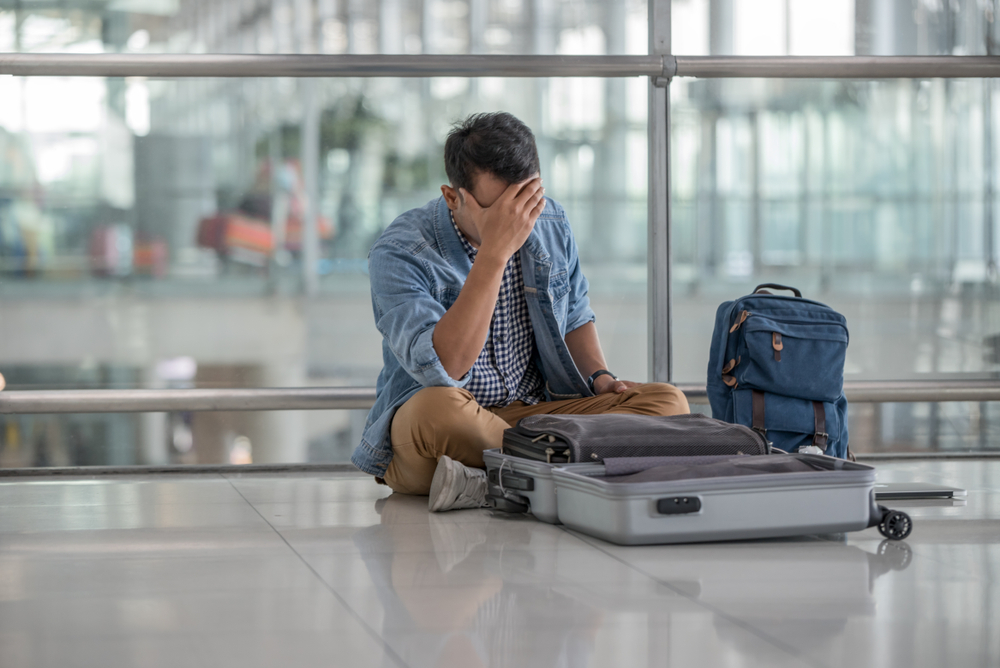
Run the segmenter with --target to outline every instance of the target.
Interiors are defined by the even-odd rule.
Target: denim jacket
[[[373,308],[377,328],[383,336],[382,348],[384,366],[377,380],[377,399],[368,417],[361,441],[352,455],[352,462],[363,471],[379,477],[383,476],[393,455],[390,439],[390,426],[396,410],[422,388],[434,386],[464,387],[470,376],[456,381],[448,375],[433,347],[432,338],[436,324],[456,300],[472,266],[451,223],[444,197],[402,214],[383,232],[368,254]],[[570,355],[564,339],[566,333],[596,319],[589,303],[588,283],[580,269],[577,247],[563,207],[546,197],[546,205],[526,243],[520,249],[526,298],[536,343],[538,365],[546,384],[546,399],[557,400],[592,395]]]

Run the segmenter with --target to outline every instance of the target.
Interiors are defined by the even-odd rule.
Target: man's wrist
[[[503,270],[506,266],[510,258],[504,257],[502,253],[497,253],[483,246],[481,246],[476,256],[476,263],[484,262],[482,263],[490,268]]]
[[[618,378],[616,376],[606,369],[601,369],[596,371],[588,378],[587,382],[590,389],[593,393],[597,394],[610,383],[617,382]]]

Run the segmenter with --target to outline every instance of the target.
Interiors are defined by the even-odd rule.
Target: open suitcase
[[[697,413],[673,416],[597,415],[538,415],[521,419],[515,428],[504,431],[502,449],[483,452],[489,480],[488,498],[495,508],[509,512],[531,512],[536,518],[549,523],[559,523],[552,471],[557,467],[602,463],[607,458],[630,458],[654,456],[737,455],[767,455],[770,450],[766,438],[745,426],[729,424]]]
[[[885,537],[899,540],[909,535],[913,524],[908,515],[879,506],[874,501],[875,472],[872,467],[820,455],[794,454],[763,457],[716,457],[678,458],[647,468],[621,460],[551,470],[558,501],[557,517],[566,527],[622,545],[682,543],[780,537],[848,532],[877,526]]]

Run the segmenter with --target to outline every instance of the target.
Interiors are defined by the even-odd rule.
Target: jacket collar
[[[540,237],[540,233],[537,228],[537,220],[536,227],[532,231],[523,247],[532,257],[537,262],[543,262],[549,259],[549,254],[545,249]]]

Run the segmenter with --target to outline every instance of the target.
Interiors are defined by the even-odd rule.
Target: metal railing
[[[22,76],[91,76],[175,78],[198,77],[546,77],[602,77],[659,76],[670,75],[661,56],[532,56],[446,55],[317,55],[155,54],[0,54],[0,73]]]
[[[176,78],[191,77],[601,77],[649,76],[653,86],[650,101],[649,237],[650,243],[650,378],[663,381],[671,378],[669,155],[669,82],[672,77],[727,78],[967,78],[1000,77],[1000,57],[953,56],[949,57],[801,57],[675,56],[670,53],[670,0],[650,0],[650,56],[359,55],[106,54],[58,54],[0,53],[0,75],[29,76],[84,76]],[[52,413],[360,409],[373,405],[374,388],[276,389],[246,389],[20,391],[0,393],[0,413]],[[851,402],[1000,401],[1000,381],[847,382],[845,390]],[[691,401],[705,403],[705,387],[681,385]]]
[[[0,394],[0,414],[95,413],[322,410],[369,409],[375,401],[375,387],[332,387],[326,388],[187,389],[73,390],[7,391]],[[989,380],[949,381],[861,381],[845,383],[845,394],[851,403],[909,402],[975,402],[1000,401],[1000,381]],[[678,384],[691,403],[707,403],[706,389],[703,385]]]
[[[638,56],[478,55],[363,55],[347,54],[325,55],[168,54],[60,54],[4,53],[0,55],[0,75],[29,76],[77,76],[179,78],[200,77],[494,77],[626,77],[639,76],[668,79],[674,76],[704,78],[839,78],[862,79],[901,78],[969,78],[1000,77],[1000,57],[974,56],[795,57],[695,56],[652,55]]]
[[[1000,76],[1000,57],[972,56],[925,57],[921,56],[851,57],[746,57],[720,56],[700,57],[676,56],[675,76],[705,78],[838,78],[861,79],[912,78],[983,78]]]

